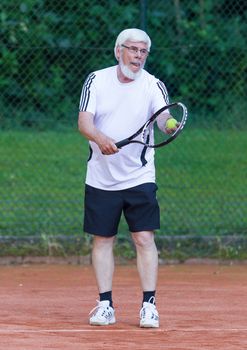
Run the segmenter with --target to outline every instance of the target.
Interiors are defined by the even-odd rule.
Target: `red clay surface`
[[[107,349],[134,349],[143,350],[147,349],[194,350],[208,349],[217,350],[247,350],[247,266],[208,266],[202,265],[192,266],[180,265],[160,267],[157,297],[157,306],[160,314],[161,324],[159,329],[140,329],[138,325],[141,294],[138,277],[135,266],[116,266],[113,292],[117,321],[115,325],[104,327],[97,327],[88,325],[88,313],[95,305],[95,301],[98,296],[93,273],[91,266],[51,265],[32,265],[28,266],[0,266],[0,350],[21,350],[58,349],[62,350]]]

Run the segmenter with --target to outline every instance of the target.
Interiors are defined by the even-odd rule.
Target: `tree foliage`
[[[81,87],[86,76],[90,71],[115,64],[113,49],[116,36],[125,27],[145,27],[152,39],[152,51],[147,64],[148,70],[163,80],[167,85],[172,99],[180,99],[187,103],[194,115],[195,125],[200,117],[205,114],[205,118],[218,117],[220,123],[222,116],[219,111],[229,114],[229,125],[233,120],[241,122],[247,106],[246,99],[246,73],[247,59],[246,48],[247,6],[245,1],[211,0],[130,1],[111,0],[107,1],[89,0],[54,1],[50,0],[25,0],[21,1],[3,0],[0,5],[1,11],[0,19],[1,23],[0,36],[1,41],[0,62],[1,75],[0,84],[1,89],[0,100],[0,127],[7,128],[16,125],[49,128],[62,124],[74,125]]]

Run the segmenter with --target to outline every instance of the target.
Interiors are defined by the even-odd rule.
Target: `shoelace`
[[[95,301],[99,304],[98,305],[95,306],[89,313],[89,315],[93,314],[94,312],[95,311],[101,307],[100,304],[99,306],[100,301],[98,300]]]
[[[102,317],[106,312],[105,307],[104,307],[100,305],[99,306],[100,302],[99,300],[96,300],[96,302],[99,304],[97,305],[89,312],[89,315],[93,314],[94,312],[95,311],[101,308],[103,308],[104,309],[102,313]],[[110,311],[108,311],[108,314],[110,314]]]
[[[155,303],[155,298],[153,295],[149,300],[148,302],[154,305]]]

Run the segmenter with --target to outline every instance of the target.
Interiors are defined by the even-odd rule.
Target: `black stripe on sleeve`
[[[160,81],[159,82],[158,80],[157,85],[161,92],[163,96],[164,100],[166,104],[169,104],[169,99],[168,92],[164,83]]]
[[[95,78],[95,73],[91,73],[87,78],[83,86],[80,100],[79,109],[80,113],[82,111],[86,111],[88,104],[90,96],[90,88],[94,78]]]

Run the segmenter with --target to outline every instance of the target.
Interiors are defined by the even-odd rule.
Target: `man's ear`
[[[116,57],[118,61],[119,61],[121,53],[120,50],[120,46],[117,46],[116,51]]]

